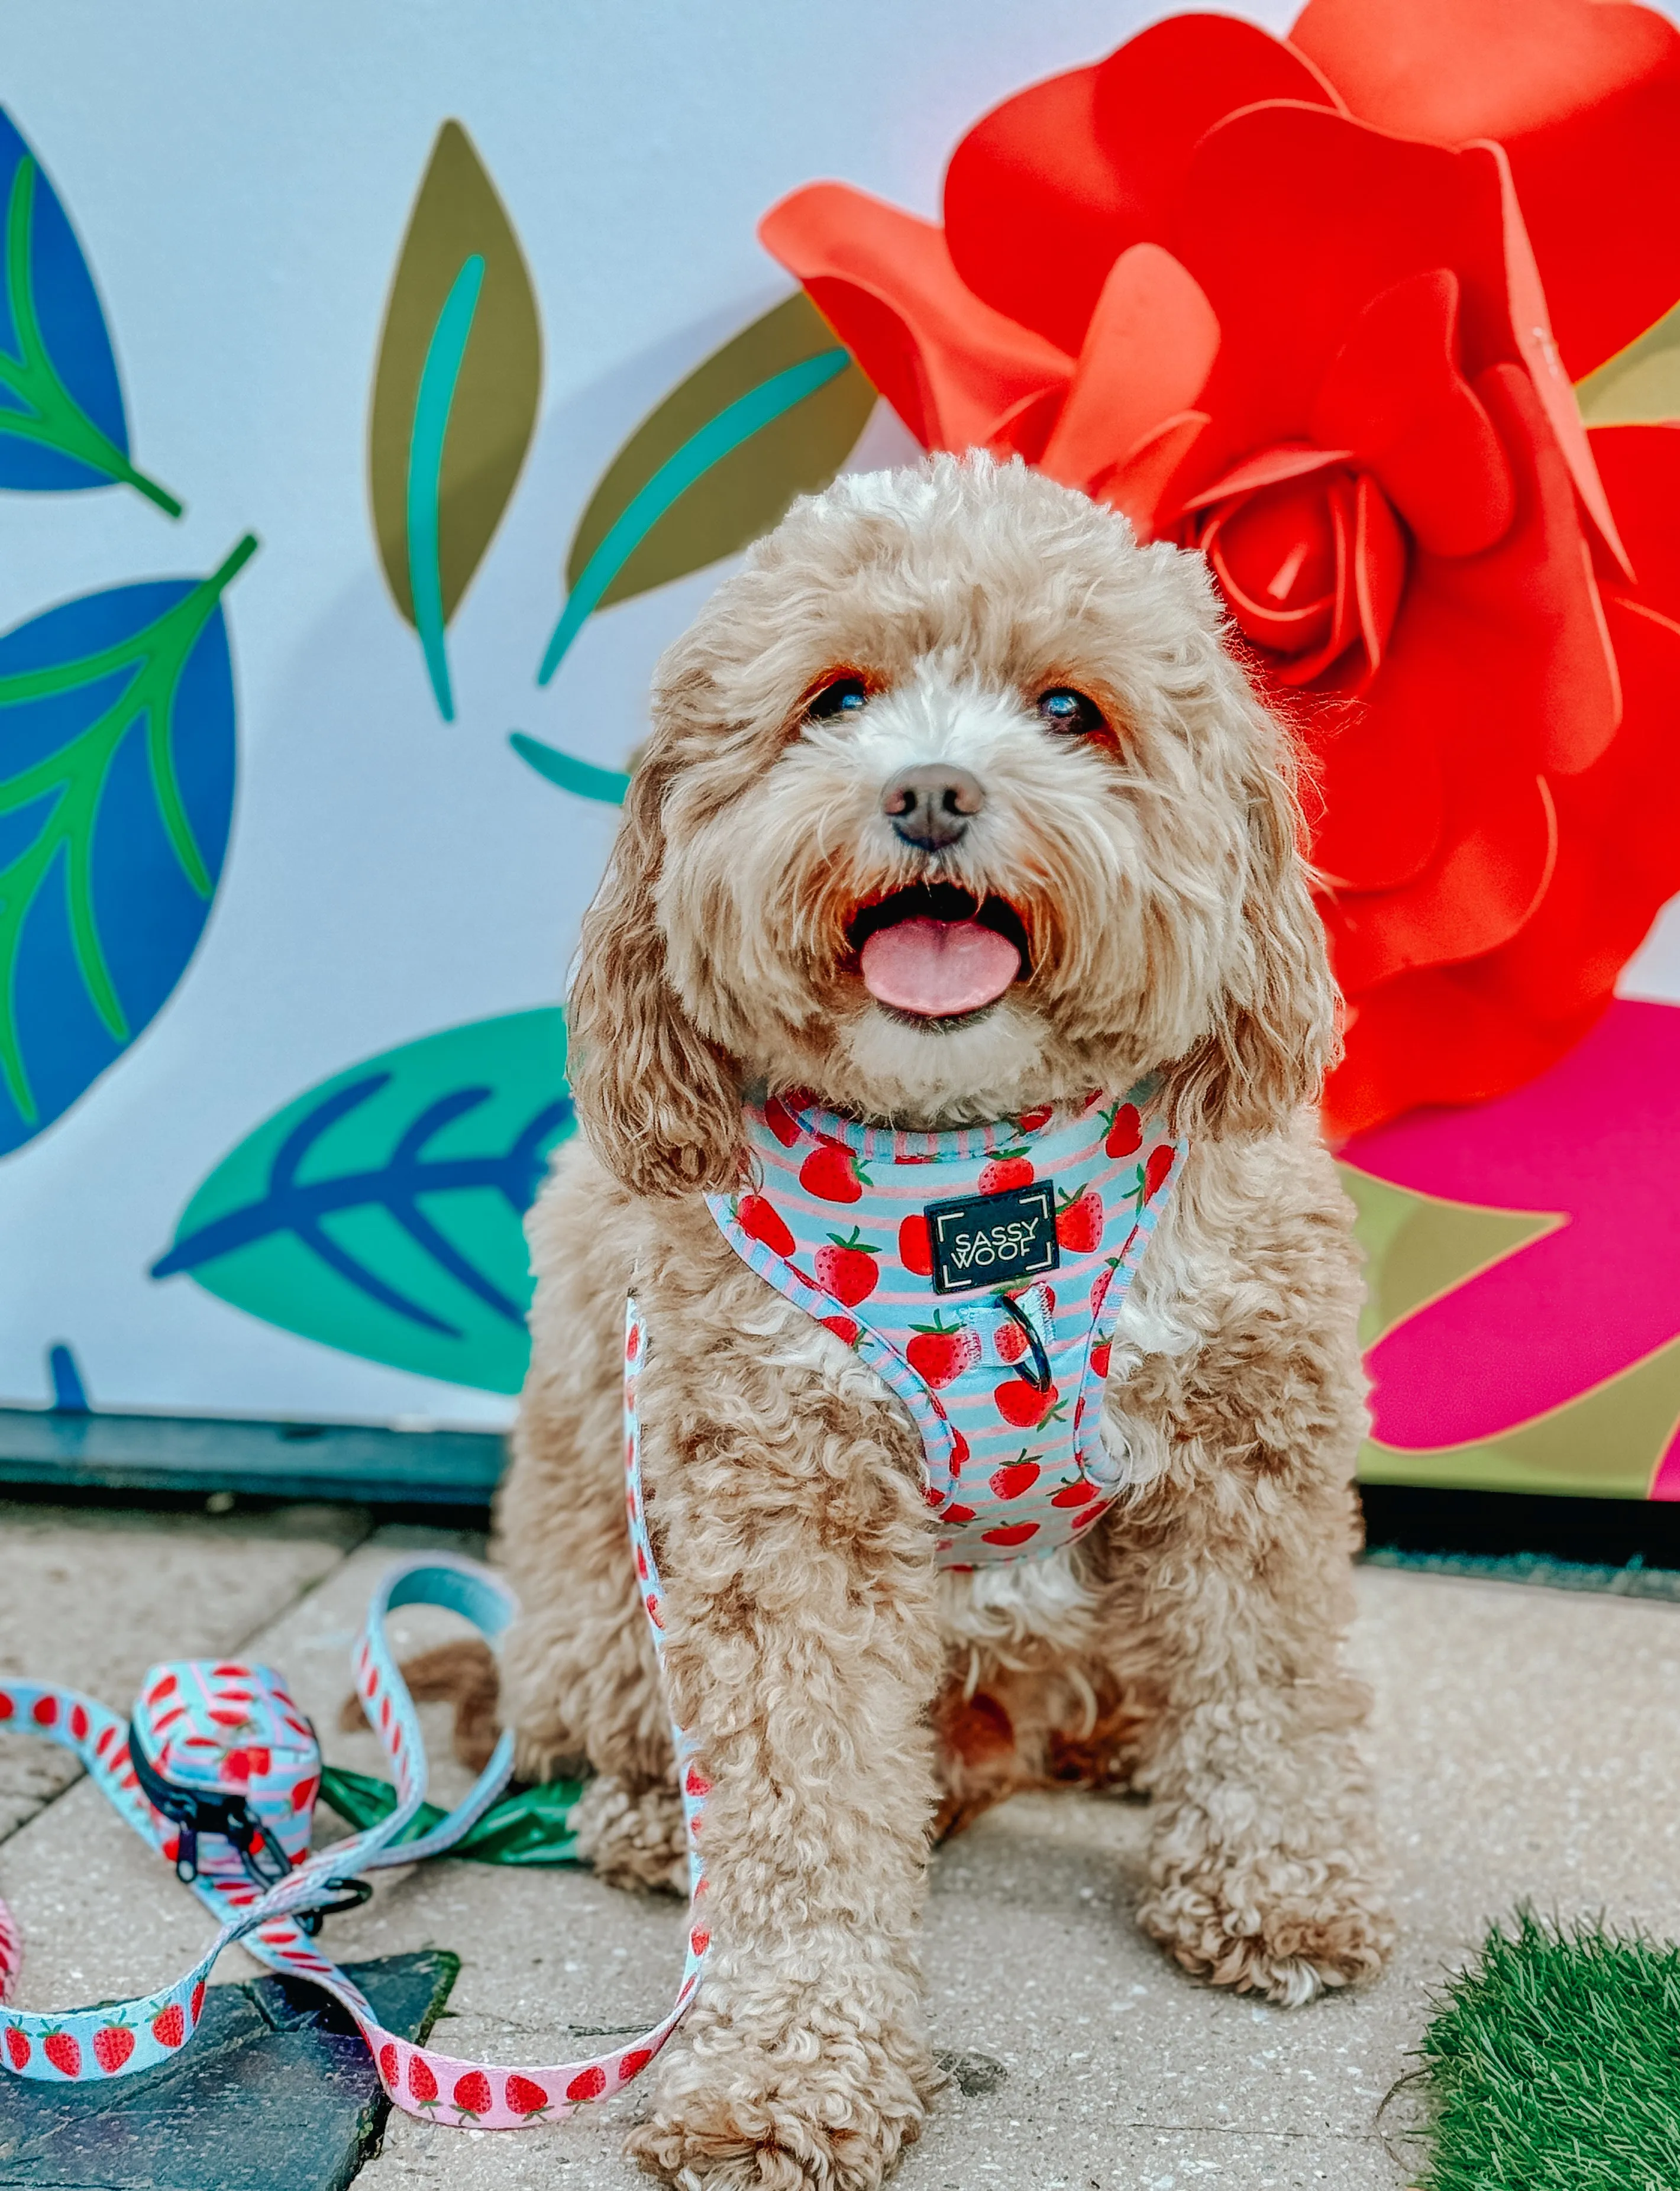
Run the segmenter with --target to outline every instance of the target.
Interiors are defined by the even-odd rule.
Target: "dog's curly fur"
[[[861,2191],[882,2181],[937,2088],[920,1999],[916,1929],[930,1837],[1018,1787],[1062,1779],[1126,1780],[1154,1796],[1155,1836],[1142,1924],[1188,1972],[1292,2004],[1377,1971],[1391,1939],[1357,1734],[1366,1699],[1341,1661],[1358,1522],[1350,1478],[1364,1421],[1351,1216],[1311,1112],[1334,1040],[1334,993],[1301,862],[1288,745],[1224,646],[1215,595],[1199,557],[1136,543],[1124,520],[1018,466],[940,458],[915,472],[849,477],[793,509],[666,657],[610,873],[585,922],[571,1009],[580,1138],[564,1150],[532,1218],[534,1351],[499,1517],[499,1547],[526,1610],[506,1652],[504,1699],[527,1773],[592,1767],[583,1828],[604,1877],[668,1886],[683,1872],[667,1713],[627,1545],[618,1420],[623,1302],[633,1279],[653,1338],[642,1391],[646,1508],[668,1591],[667,1677],[706,1771],[710,1963],[631,2148],[652,2171],[685,2184]],[[916,1430],[876,1376],[735,1257],[701,1198],[737,1176],[743,1089],[802,1086],[856,1116],[923,1127],[997,1118],[1130,1082],[1162,1069],[1192,1154],[1121,1315],[1102,1429],[1127,1483],[1111,1514],[1067,1553],[977,1574],[937,1574]],[[991,1012],[946,1027],[910,1022],[872,1001],[847,944],[851,913],[932,868],[1014,904],[1031,940],[1028,967]],[[881,813],[882,783],[905,763],[961,760],[987,800],[960,843],[935,856],[901,843]],[[1091,695],[1116,732],[1108,742],[1049,731],[1034,700],[1058,685]],[[865,675],[873,697],[857,716],[812,720],[810,693],[839,667]]]

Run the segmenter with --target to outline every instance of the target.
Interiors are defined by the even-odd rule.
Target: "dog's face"
[[[914,1125],[996,1118],[1175,1067],[1181,1103],[1227,1125],[1270,1124],[1314,1089],[1331,1033],[1328,975],[1295,843],[1296,822],[1279,736],[1221,646],[1215,599],[1200,560],[1165,547],[1139,549],[1123,519],[1019,466],[939,458],[920,473],[853,476],[794,510],[661,664],[653,733],[635,779],[613,870],[585,925],[573,1017],[584,1125],[615,1168],[642,1186],[716,1184],[730,1174],[743,1086],[807,1086],[832,1108]]]

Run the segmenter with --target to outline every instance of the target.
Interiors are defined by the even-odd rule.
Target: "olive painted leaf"
[[[437,704],[446,721],[455,716],[444,633],[509,504],[532,439],[541,388],[542,349],[536,299],[519,243],[496,191],[461,124],[449,120],[439,132],[403,239],[385,314],[374,379],[368,435],[369,486],[373,523],[382,566],[397,609],[418,632]]]
[[[181,504],[131,464],[122,396],[109,333],[88,265],[53,185],[10,118],[0,109],[0,487],[38,492],[76,491],[122,483],[131,487],[173,516],[180,515]]]
[[[221,594],[257,546],[248,535],[208,578],[133,584],[67,600],[0,637],[0,1155],[28,1141],[62,1113],[118,1058],[170,996],[197,945],[219,876],[231,816],[236,765],[235,698]]]
[[[1583,418],[1589,426],[1636,423],[1664,423],[1680,419],[1680,303],[1677,304],[1646,332],[1576,385],[1575,393]]]
[[[524,1317],[532,1287],[521,1221],[539,1186],[548,1154],[572,1130],[563,1013],[550,1007],[468,1023],[390,1050],[317,1085],[268,1119],[224,1159],[188,1203],[170,1248],[151,1267],[157,1279],[186,1272],[209,1292],[265,1321],[355,1355],[458,1384],[510,1394],[520,1388],[529,1350]]]
[[[642,422],[608,467],[576,528],[566,565],[567,600],[539,669],[538,682],[546,685],[590,612],[689,573],[740,549],[775,526],[797,497],[828,485],[854,447],[876,400],[874,390],[802,291],[773,309],[705,361]]]

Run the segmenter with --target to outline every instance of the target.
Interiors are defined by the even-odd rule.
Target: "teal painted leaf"
[[[630,781],[627,772],[607,769],[586,761],[516,731],[510,735],[510,743],[516,753],[548,781],[586,800],[612,805],[622,804]]]
[[[217,1296],[265,1320],[352,1354],[452,1382],[510,1394],[520,1389],[529,1350],[524,1318],[532,1289],[521,1221],[540,1184],[549,1152],[572,1131],[563,1013],[550,1007],[464,1024],[383,1053],[316,1086],[262,1124],[219,1164],[194,1195],[151,1275],[161,1279],[185,1272]]]
[[[110,336],[86,260],[52,185],[9,117],[0,109],[0,487],[31,492],[74,492],[118,483],[129,486],[173,517],[182,514],[179,502],[130,462],[127,423]]]
[[[548,683],[589,614],[737,552],[773,527],[797,497],[829,484],[853,448],[875,401],[874,391],[802,292],[763,316],[705,361],[655,408],[613,459],[578,523],[567,561],[567,599],[539,669],[538,683]]]

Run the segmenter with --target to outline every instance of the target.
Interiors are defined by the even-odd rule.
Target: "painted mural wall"
[[[560,996],[578,922],[604,862],[654,659],[745,543],[840,468],[903,461],[916,446],[822,317],[755,240],[766,207],[823,174],[931,214],[946,156],[975,116],[1024,83],[1105,53],[1147,20],[1143,8],[1084,0],[1024,10],[1005,0],[635,4],[197,8],[180,0],[58,0],[9,19],[0,95],[0,1404],[40,1404],[79,1384],[98,1406],[350,1420],[502,1423],[522,1373],[528,1278],[520,1222],[550,1151],[571,1129]],[[1665,1300],[1559,1348],[1546,1305],[1616,1249],[1597,1220],[1630,1161],[1680,1177],[1674,1110],[1617,1099],[1615,1132],[1547,1164],[1532,1108],[1677,1084],[1680,916],[1672,908],[1621,980],[1625,1005],[1545,1081],[1477,1114],[1415,1113],[1350,1152],[1375,1273],[1369,1333],[1415,1402],[1380,1420],[1373,1474],[1642,1493],[1680,1419],[1680,1349]],[[1280,33],[1291,9],[1248,11]]]

